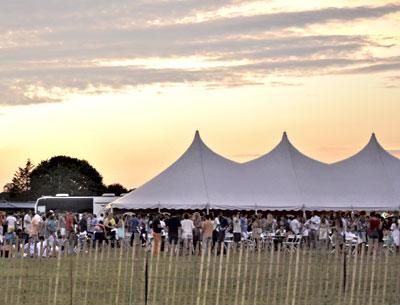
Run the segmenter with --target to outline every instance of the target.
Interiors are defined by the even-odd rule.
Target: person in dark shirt
[[[88,230],[88,226],[86,213],[85,212],[82,216],[82,217],[79,222],[78,225],[79,232],[84,232]]]
[[[176,245],[178,244],[179,236],[179,228],[181,227],[181,223],[179,217],[175,216],[172,216],[172,217],[168,219],[165,221],[167,229],[168,229],[168,241],[170,245]]]
[[[217,254],[219,255],[221,251],[221,247],[222,248],[225,254],[226,251],[224,246],[225,240],[225,235],[227,230],[229,226],[229,224],[226,218],[220,214],[219,217],[219,226],[217,227],[218,235],[217,239],[218,245]]]

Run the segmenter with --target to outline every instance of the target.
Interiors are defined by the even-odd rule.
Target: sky
[[[299,150],[313,158],[330,163],[346,158],[357,152],[367,143],[371,133],[375,132],[381,144],[394,155],[400,157],[400,1],[316,0],[309,1],[181,0],[1,0],[0,8],[0,187],[10,181],[16,169],[30,159],[36,164],[55,155],[66,155],[88,160],[103,176],[106,184],[118,182],[129,188],[137,187],[156,175],[177,159],[191,143],[195,130],[199,130],[204,141],[210,148],[227,158],[244,163],[270,151],[279,141],[283,131],[287,131],[291,141]]]

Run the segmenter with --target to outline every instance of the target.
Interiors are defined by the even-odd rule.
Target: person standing
[[[131,248],[134,244],[135,236],[139,231],[139,225],[140,223],[138,217],[133,213],[131,218],[129,219],[128,226],[129,233],[131,234],[130,239],[130,244]]]
[[[194,251],[200,253],[200,249],[201,233],[202,220],[200,214],[197,212],[196,211],[193,215],[193,222],[194,226],[193,233],[193,245]]]
[[[179,230],[181,227],[181,222],[178,216],[174,215],[172,216],[166,220],[166,226],[168,233],[168,242],[170,247],[176,247],[178,246],[179,238]]]
[[[32,215],[32,211],[28,211],[24,216],[23,221],[24,239],[24,240],[26,244],[29,240],[29,234],[31,229]]]
[[[371,212],[370,219],[369,217],[368,224],[368,235],[369,243],[373,251],[375,249],[373,248],[377,248],[379,240],[379,232],[382,228],[382,224],[381,222],[375,213],[376,212]]]
[[[218,243],[217,254],[220,255],[222,248],[225,254],[225,236],[229,226],[228,220],[221,214],[219,216],[219,227],[217,228],[218,232],[218,236],[217,241]]]
[[[119,218],[117,216],[116,219],[117,237],[118,241],[118,245],[120,246],[125,244],[125,220],[127,216],[125,214],[124,216]]]
[[[49,213],[45,223],[46,237],[46,244],[47,252],[46,250],[47,255],[51,256],[55,251],[58,242],[57,241],[57,232],[58,224],[53,213]]]
[[[184,216],[184,220],[181,221],[182,232],[183,248],[184,246],[183,253],[184,254],[191,254],[192,251],[193,253],[193,247],[192,243],[193,239],[193,229],[195,228],[192,220],[190,219],[189,214],[185,213]]]
[[[300,234],[301,228],[300,215],[297,215],[296,218],[292,219],[289,226],[290,226],[290,230],[296,235]]]
[[[158,256],[160,252],[161,244],[161,237],[162,229],[160,220],[158,215],[156,216],[155,216],[152,222],[152,228],[153,234],[152,232],[153,238],[153,249],[152,253],[154,256]]]
[[[320,224],[321,222],[320,217],[312,212],[312,216],[309,220],[308,222],[309,232],[309,237],[311,244],[312,248],[316,248],[319,235]]]
[[[88,230],[88,224],[87,217],[86,213],[84,213],[79,221],[78,225],[78,229],[80,233],[87,232]]]
[[[259,249],[260,245],[261,234],[262,232],[261,221],[259,215],[254,215],[252,218],[252,235],[251,237],[254,243],[255,247],[255,248]]]
[[[15,232],[17,227],[17,218],[13,215],[15,214],[11,214],[6,217],[7,230],[9,232]]]
[[[72,250],[75,245],[75,241],[76,237],[75,233],[75,226],[77,223],[76,219],[73,213],[72,212],[68,212],[65,218],[66,238],[68,241],[70,247],[70,251],[72,251]]]
[[[236,246],[237,249],[241,240],[242,234],[242,229],[241,224],[240,213],[238,212],[233,218],[232,222],[233,224],[233,239]]]
[[[393,221],[390,228],[393,240],[393,242],[396,248],[396,252],[399,252],[400,246],[400,230],[399,223],[400,225],[400,220],[396,219]]]
[[[368,226],[365,217],[365,215],[360,215],[356,220],[356,225],[357,235],[359,236],[363,243],[366,243],[367,241],[367,228]]]
[[[37,212],[32,219],[31,224],[30,238],[31,238],[33,242],[38,242],[39,240],[39,234],[42,222],[42,218],[41,217]]]
[[[58,231],[59,229],[62,244],[64,244],[66,237],[66,215],[64,214],[58,214],[58,227],[59,225]]]
[[[319,235],[319,241],[328,246],[328,239],[330,230],[330,226],[329,221],[325,215],[322,219],[320,226]]]
[[[102,220],[98,221],[100,222],[97,222],[94,228],[94,240],[93,247],[95,248],[96,246],[99,247],[103,245],[103,242],[105,239],[106,232],[105,227]]]
[[[247,214],[242,216],[241,216],[240,220],[241,228],[242,237],[243,239],[247,239],[248,237],[248,219]]]
[[[218,240],[218,229],[220,224],[219,217],[215,217],[214,219],[213,226],[212,244],[212,248],[211,250],[212,252]]]
[[[213,230],[213,222],[211,219],[210,215],[206,215],[205,217],[205,221],[203,221],[202,226],[202,247],[204,252],[202,253],[207,254],[210,248],[212,242]]]

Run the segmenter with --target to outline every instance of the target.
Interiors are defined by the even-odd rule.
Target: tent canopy
[[[297,210],[301,209],[316,210],[398,210],[400,206],[400,160],[389,154],[379,143],[373,133],[368,144],[354,156],[333,164],[326,164],[308,157],[295,148],[284,133],[280,142],[273,150],[254,160],[241,164],[225,158],[211,150],[202,140],[197,130],[190,146],[178,160],[157,176],[142,186],[113,202],[113,208],[130,209],[149,209],[153,208],[172,209],[203,209],[207,208],[249,210]]]

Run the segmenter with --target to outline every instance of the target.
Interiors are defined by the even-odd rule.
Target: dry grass
[[[82,254],[52,258],[16,258],[10,259],[0,258],[0,267],[2,278],[1,287],[0,304],[30,305],[49,304],[70,305],[85,304],[107,305],[116,304],[145,304],[145,267],[148,260],[148,285],[147,304],[201,305],[210,304],[224,305],[289,304],[319,305],[326,304],[399,304],[400,279],[400,256],[385,253],[346,255],[346,271],[344,267],[344,254],[338,252],[330,253],[324,250],[300,250],[293,252],[284,251],[278,252],[267,250],[259,252],[245,249],[241,252],[230,249],[225,256],[176,256],[162,252],[159,257],[153,257],[145,252],[140,246],[135,248],[105,248],[100,251],[89,251]]]

